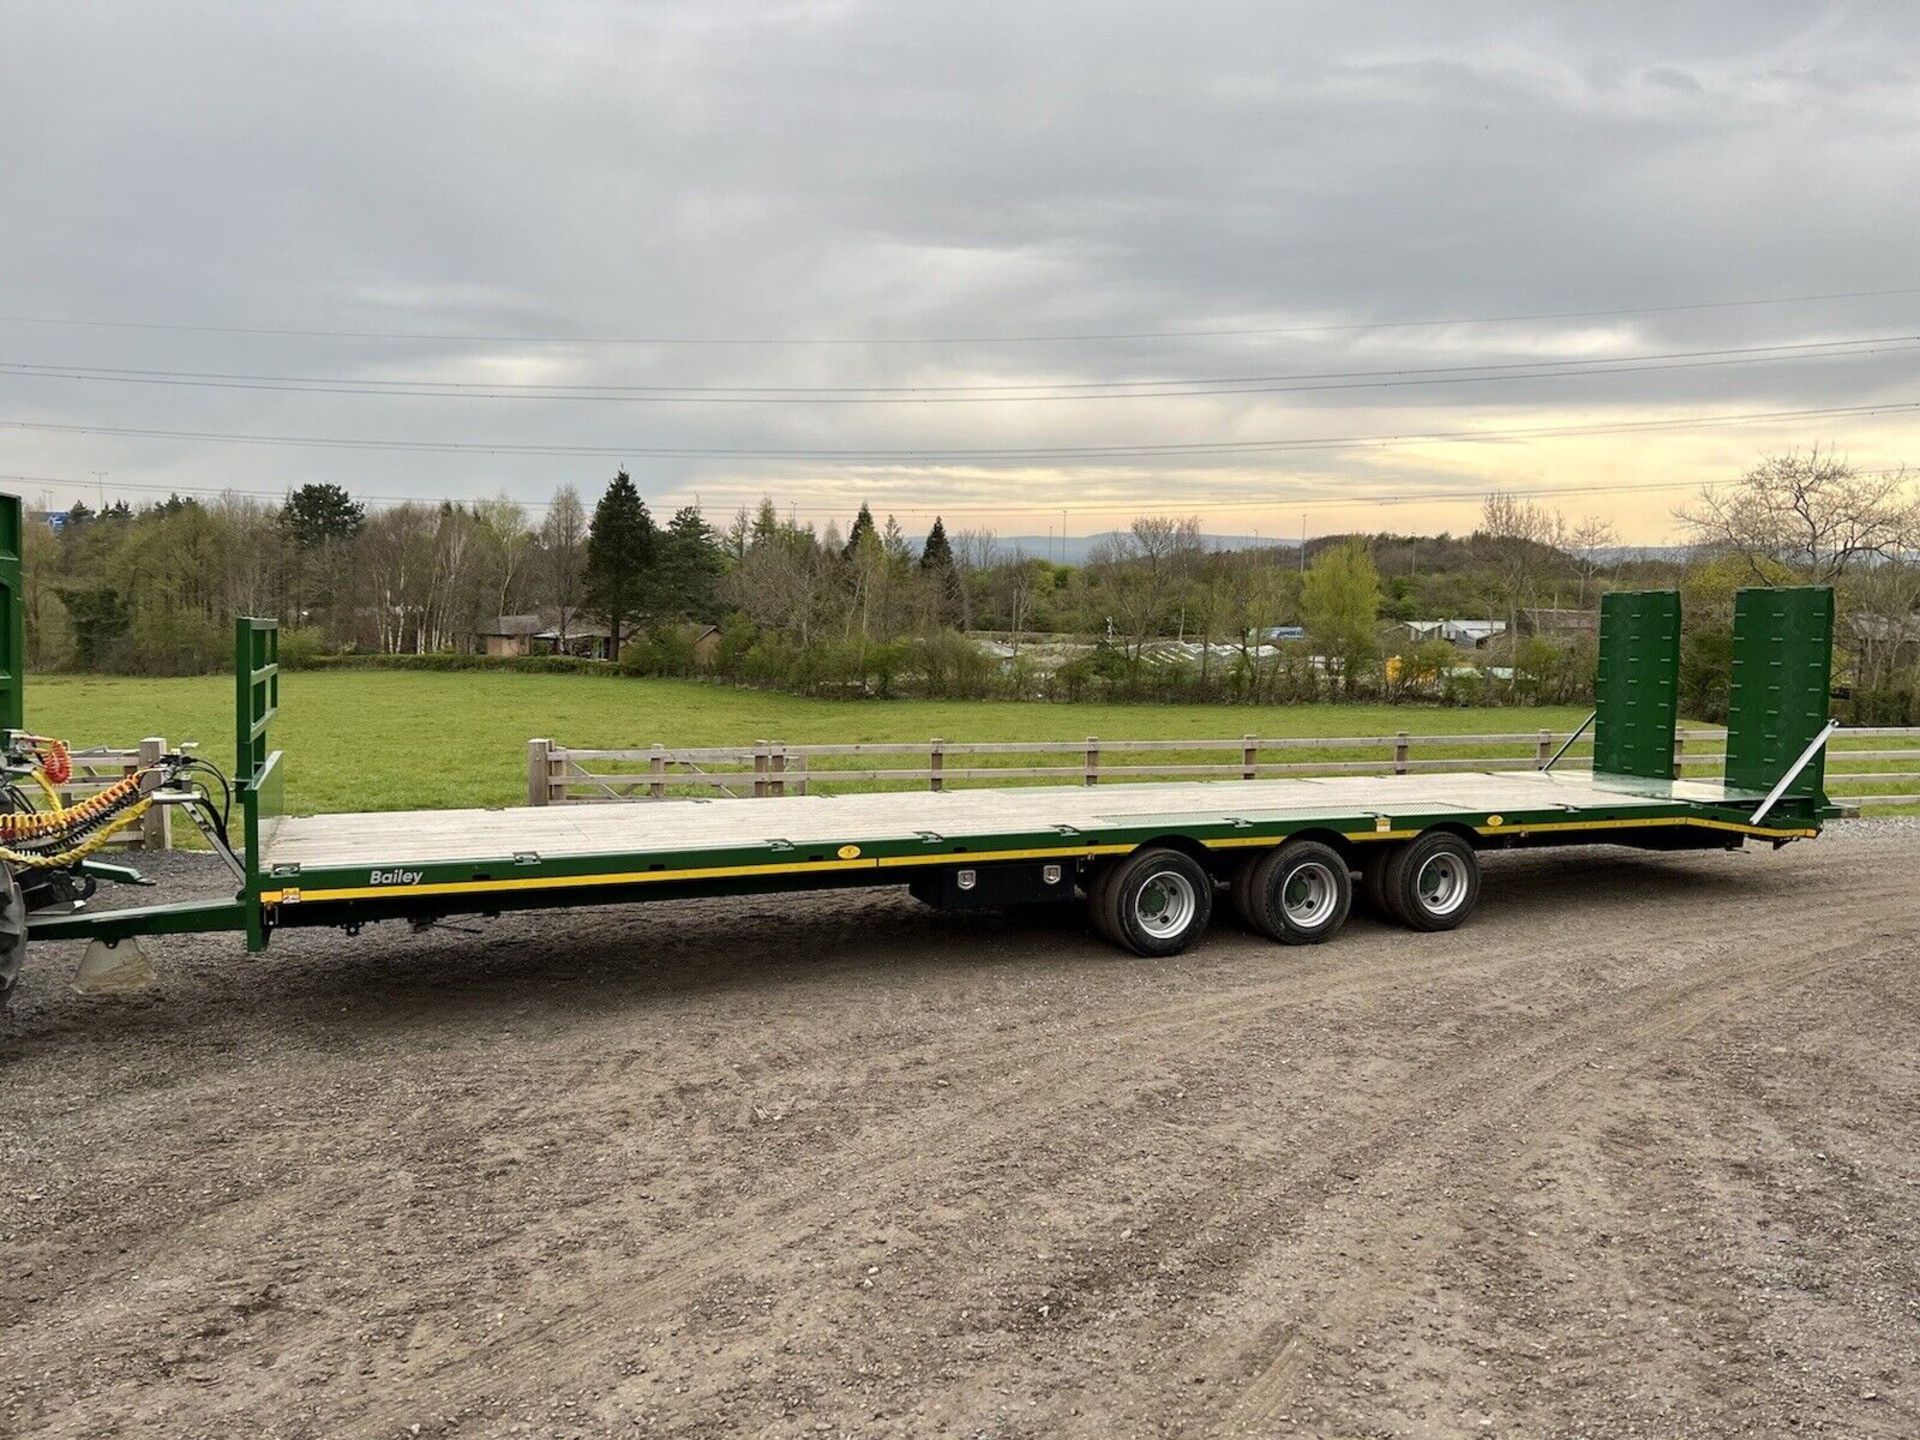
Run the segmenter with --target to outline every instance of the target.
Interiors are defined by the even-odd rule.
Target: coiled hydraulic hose
[[[43,760],[31,774],[51,802],[48,809],[0,813],[0,860],[16,866],[40,869],[68,867],[103,847],[117,833],[139,820],[153,806],[152,782],[161,772],[154,766],[131,773],[105,789],[73,805],[63,804],[55,786],[71,776],[71,762],[65,745],[31,737]]]

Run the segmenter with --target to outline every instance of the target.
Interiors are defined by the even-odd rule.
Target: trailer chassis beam
[[[113,943],[130,937],[246,930],[246,906],[240,899],[192,901],[109,910],[44,913],[28,916],[28,933],[30,940],[98,940]]]

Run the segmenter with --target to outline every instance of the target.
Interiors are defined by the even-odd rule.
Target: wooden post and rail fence
[[[844,787],[943,790],[955,784],[1008,783],[1096,784],[1169,779],[1253,779],[1289,776],[1544,769],[1569,734],[1540,729],[1523,733],[1455,735],[1402,732],[1373,736],[1154,740],[1104,740],[960,743],[938,738],[923,742],[795,744],[769,740],[723,747],[574,748],[545,737],[529,741],[527,803],[534,806],[720,796],[768,798],[833,792]],[[1838,731],[1826,757],[1829,794],[1849,805],[1920,805],[1920,728],[1863,727]],[[1690,728],[1676,733],[1675,774],[1709,779],[1706,767],[1724,760],[1725,728]],[[1559,763],[1570,770],[1588,763],[1584,745]],[[1874,793],[1847,793],[1861,783],[1874,786]],[[1897,762],[1892,770],[1854,768]]]

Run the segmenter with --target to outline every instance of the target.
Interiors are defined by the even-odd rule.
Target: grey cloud
[[[1914,35],[1899,7],[1710,6],[830,5],[9,7],[0,82],[0,310],[15,314],[347,329],[793,337],[1129,331],[1528,313],[1908,286],[1920,199]],[[1513,385],[1144,403],[890,410],[505,404],[129,388],[0,376],[0,416],[176,429],[703,446],[1047,444],[1449,428],[1487,416],[1809,407],[1907,393],[1910,357]],[[1239,339],[990,347],[526,347],[0,326],[0,359],[301,374],[806,384],[928,384],[1508,361],[1572,346],[1593,322]],[[594,483],[602,463],[296,451],[5,433],[3,470],[265,488],[314,477],[380,493],[545,495],[563,479]],[[1920,297],[1806,307],[1684,312],[1614,321],[1622,348],[1675,349],[1914,329]],[[758,485],[801,501],[868,483],[817,465],[657,462],[639,467],[654,494]],[[1148,477],[1127,482],[1144,503],[1166,493]]]

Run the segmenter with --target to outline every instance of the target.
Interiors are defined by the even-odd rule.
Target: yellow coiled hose
[[[141,794],[143,782],[150,770],[137,771],[87,799],[70,806],[62,804],[58,793],[41,768],[32,773],[51,804],[47,810],[0,813],[0,861],[22,868],[65,868],[101,849],[112,837],[140,819],[155,803],[152,794]],[[58,851],[15,848],[16,844],[56,843],[62,840],[74,841]]]

